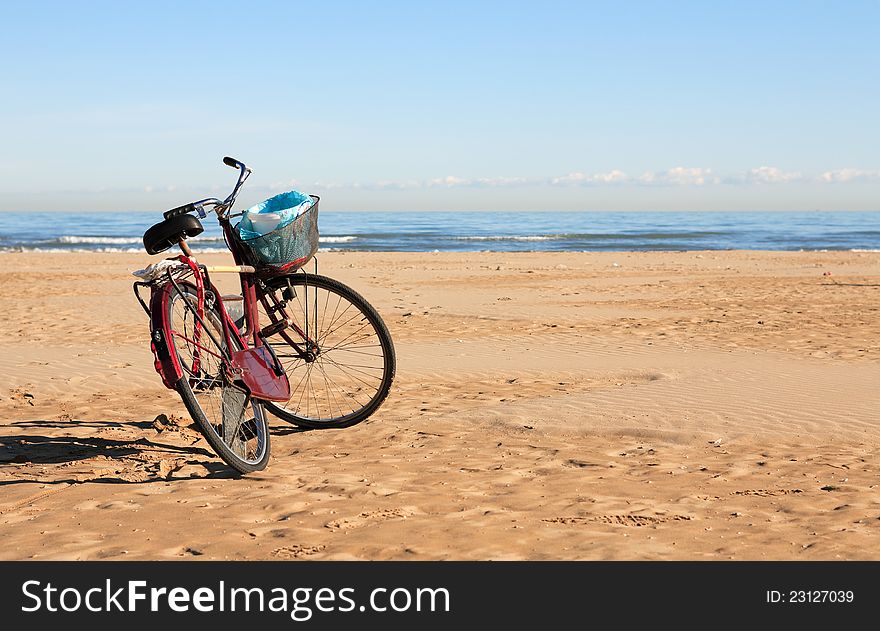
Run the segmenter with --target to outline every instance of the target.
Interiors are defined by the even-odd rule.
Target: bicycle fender
[[[287,375],[282,371],[279,376],[275,369],[277,361],[268,346],[255,347],[232,353],[232,365],[240,371],[241,379],[253,397],[270,401],[285,402],[289,400],[291,396],[290,384]]]
[[[153,290],[150,301],[150,313],[151,347],[154,357],[154,367],[162,379],[164,385],[170,389],[175,389],[177,383],[183,375],[177,356],[168,345],[171,338],[171,324],[166,317],[168,303],[174,290],[170,283]]]

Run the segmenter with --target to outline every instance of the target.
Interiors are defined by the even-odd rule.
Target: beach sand
[[[129,272],[150,262],[146,255],[102,253],[0,253],[0,534],[0,559],[632,559],[880,559],[880,252],[654,252],[650,253],[321,253],[319,271],[353,286],[380,310],[393,336],[398,356],[398,374],[388,400],[369,421],[348,429],[304,432],[273,418],[271,463],[264,472],[237,478],[184,420],[160,432],[152,426],[157,414],[187,417],[181,402],[153,370],[146,317],[133,297]],[[205,263],[229,262],[225,255],[204,255]]]

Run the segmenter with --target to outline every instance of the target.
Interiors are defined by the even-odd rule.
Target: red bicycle
[[[176,390],[211,447],[226,463],[243,473],[264,469],[269,461],[270,443],[266,411],[303,428],[341,428],[357,424],[372,415],[387,397],[397,367],[390,334],[378,313],[360,294],[332,278],[304,272],[303,266],[314,257],[318,246],[317,218],[319,197],[311,196],[312,206],[278,232],[253,240],[243,239],[233,220],[244,213],[231,213],[235,198],[252,171],[238,160],[227,157],[222,162],[240,171],[235,187],[226,199],[206,198],[165,212],[163,221],[146,230],[143,241],[148,254],[158,254],[178,244],[181,254],[134,273],[142,279],[134,283],[134,293],[149,317],[154,364],[166,387]],[[198,263],[186,240],[203,232],[201,220],[214,211],[234,260],[235,266],[208,266]],[[239,273],[241,294],[222,295],[210,279],[213,273]],[[148,301],[140,293],[149,289]]]

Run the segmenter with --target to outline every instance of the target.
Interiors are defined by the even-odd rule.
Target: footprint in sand
[[[762,497],[786,495],[791,494],[798,494],[804,492],[800,489],[757,489],[755,490],[749,490],[735,491],[731,493],[732,495],[751,496],[758,496]]]
[[[578,468],[601,467],[606,466],[598,464],[575,459],[569,459],[563,463],[563,466],[568,467]]]
[[[576,525],[596,522],[624,526],[654,526],[673,521],[690,521],[692,517],[685,515],[676,514],[670,515],[657,515],[608,514],[604,515],[560,517],[541,520],[548,523],[557,523],[567,525]]]
[[[112,500],[112,501],[103,502],[95,505],[94,508],[104,510],[132,510],[136,511],[140,509],[141,505],[133,501]]]
[[[625,514],[623,515],[605,515],[601,516],[596,520],[604,523],[628,526],[637,526],[656,525],[672,521],[690,521],[692,517],[684,515],[669,515],[659,516],[637,515]]]
[[[345,518],[331,521],[324,525],[327,528],[336,531],[342,531],[365,526],[372,522],[383,521],[391,519],[405,519],[413,514],[412,511],[405,510],[400,508],[384,509],[363,512],[352,518]]]
[[[116,557],[123,556],[129,554],[128,550],[120,548],[109,548],[111,549],[100,550],[95,553],[95,558],[100,559],[110,559]]]
[[[71,487],[71,484],[63,483],[43,491],[37,493],[28,497],[8,505],[0,506],[0,515],[13,512],[30,506],[30,505],[51,495]]]
[[[325,545],[309,546],[300,545],[296,545],[288,546],[275,549],[271,553],[272,556],[283,559],[295,559],[308,557],[320,553],[325,549]]]

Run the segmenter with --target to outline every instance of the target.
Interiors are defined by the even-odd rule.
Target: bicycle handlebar
[[[230,167],[237,168],[240,170],[239,178],[233,190],[223,203],[221,204],[227,208],[227,209],[231,207],[239,190],[251,173],[252,171],[243,163],[231,157],[227,156],[223,158],[223,163]]]
[[[190,213],[195,211],[195,203],[190,203],[179,207],[174,208],[163,213],[164,219],[169,219],[176,216],[185,214]]]
[[[238,192],[246,180],[252,172],[245,164],[231,157],[227,156],[223,158],[223,163],[231,167],[239,169],[240,173],[236,184],[233,190],[227,198],[222,201],[216,198],[209,198],[186,204],[164,212],[163,215],[166,220],[176,216],[194,212],[198,212],[201,217],[205,217],[205,212],[204,205],[208,204],[216,208],[223,207],[220,212],[224,212],[230,208],[234,202]]]
[[[196,212],[203,218],[207,212],[204,208],[205,205],[216,207],[224,204],[218,198],[206,198],[169,210],[163,213],[164,219],[169,219],[176,216],[184,214]]]
[[[243,163],[231,157],[227,156],[223,158],[223,163],[233,168],[238,168],[244,173],[250,174],[253,171]]]

